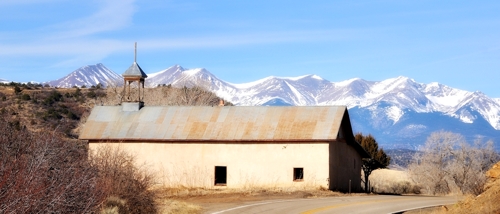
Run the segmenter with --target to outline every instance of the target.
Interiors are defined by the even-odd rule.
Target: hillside
[[[57,89],[46,88],[39,86],[29,86],[20,84],[15,86],[0,86],[0,115],[14,127],[19,130],[25,127],[33,131],[46,130],[51,130],[64,133],[69,138],[77,138],[77,134],[73,130],[78,127],[81,118],[88,114],[92,105],[91,99],[87,99],[95,93],[95,89]]]
[[[80,88],[59,88],[43,87],[42,85],[24,84],[17,83],[13,84],[0,84],[0,114],[9,124],[17,129],[22,129],[25,127],[33,131],[47,130],[64,133],[65,137],[76,139],[78,138],[79,127],[90,113],[93,106],[98,105],[117,105],[121,102],[122,88],[117,88],[109,87],[105,89],[100,87]],[[178,88],[167,86],[155,88],[146,89],[145,105],[218,105],[220,98],[213,93],[206,91],[199,87],[187,88]],[[228,101],[225,105],[232,105]]]
[[[500,162],[496,163],[486,174],[488,178],[488,182],[486,183],[484,192],[478,196],[474,197],[470,196],[456,205],[449,206],[449,210],[441,210],[441,213],[458,214],[473,214],[471,213],[484,214],[490,213],[493,214],[500,213],[500,204],[498,203],[500,200]]]

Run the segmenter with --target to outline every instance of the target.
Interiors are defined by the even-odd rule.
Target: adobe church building
[[[80,135],[80,140],[88,140],[89,150],[95,150],[104,145],[109,145],[120,148],[135,155],[138,163],[145,163],[155,171],[164,185],[174,187],[179,186],[209,188],[316,188],[320,187],[347,192],[361,191],[361,159],[369,156],[354,139],[347,108],[343,106],[274,107],[266,106],[144,106],[140,93],[136,100],[124,101],[121,106],[95,106],[87,120]],[[126,84],[135,81],[144,84],[145,74],[135,61],[132,66],[123,74]]]

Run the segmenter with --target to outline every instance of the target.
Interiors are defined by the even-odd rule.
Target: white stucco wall
[[[188,187],[219,188],[271,188],[275,187],[306,188],[317,188],[321,186],[327,188],[329,184],[329,168],[330,164],[329,153],[329,143],[269,143],[234,143],[230,144],[222,143],[124,143],[101,143],[89,142],[89,150],[94,150],[103,145],[108,145],[120,148],[135,155],[139,164],[146,163],[158,176],[160,184],[173,187],[181,186]],[[227,187],[214,187],[214,181],[215,166],[227,166]],[[304,168],[304,179],[300,182],[293,182],[293,168]]]

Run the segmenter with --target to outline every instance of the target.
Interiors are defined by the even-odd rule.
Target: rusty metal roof
[[[130,112],[122,111],[122,106],[96,106],[92,111],[80,135],[80,139],[87,140],[139,140],[162,141],[312,141],[331,141],[337,138],[341,123],[347,110],[346,106],[282,107],[256,106],[249,107],[233,106],[229,107],[191,106],[159,106],[143,107],[140,111]],[[352,130],[349,123],[347,131],[352,135]]]

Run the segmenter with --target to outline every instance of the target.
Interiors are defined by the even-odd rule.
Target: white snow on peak
[[[319,80],[325,80],[323,78],[317,75],[311,75],[311,78]]]
[[[444,107],[452,107],[457,105],[461,102],[462,102],[465,97],[467,97],[468,93],[471,93],[469,92],[461,92],[463,93],[459,93],[451,94],[447,96],[438,96],[426,95],[427,98],[434,103]]]
[[[500,98],[492,98],[492,100],[498,104],[499,106],[500,104]]]
[[[302,95],[295,87],[291,85],[287,82],[286,83],[287,85],[291,90],[297,99],[299,105],[307,105],[307,101]]]
[[[334,83],[335,86],[338,87],[344,87],[350,84],[355,81],[362,80],[359,78],[351,78],[353,79],[349,79],[344,81]]]
[[[377,94],[381,93],[385,93],[388,91],[394,90],[398,87],[404,86],[404,83],[408,81],[413,81],[413,80],[403,76],[399,76],[399,77],[387,79],[376,83],[372,88],[372,91]]]
[[[229,84],[237,88],[241,89],[245,89],[253,87],[266,82],[274,79],[283,80],[297,81],[305,78],[309,77],[313,79],[320,80],[325,80],[319,76],[310,74],[307,75],[305,75],[294,77],[282,77],[270,76],[260,79],[256,81],[245,83],[232,83],[226,82]]]
[[[183,70],[183,68],[182,67],[178,65],[173,65],[175,66],[172,66],[166,69],[164,69],[160,71],[154,73],[148,74],[147,74],[150,79],[167,71],[173,69],[179,70]]]
[[[106,87],[108,83],[118,83],[122,81],[122,77],[114,72],[105,67],[103,64],[100,63],[95,65],[90,65],[84,66],[76,70],[64,77],[57,80],[46,82],[50,85],[58,87],[66,87],[81,86],[85,85],[87,86],[96,85],[100,83]]]
[[[148,78],[151,78],[156,76],[168,70],[169,69],[165,69],[154,73],[148,74],[147,73]]]
[[[454,107],[460,104],[463,100],[472,95],[472,92],[456,89],[434,82],[433,83],[427,84],[423,90],[429,100],[436,105],[437,109],[438,107],[440,111],[446,112],[448,110],[446,108]]]
[[[404,115],[404,112],[399,108],[395,106],[391,106],[387,108],[386,109],[386,114],[393,122],[394,120],[394,124],[398,122],[400,118]]]
[[[305,78],[311,75],[302,75],[304,76],[292,77],[276,77],[279,79],[283,79],[295,81]]]
[[[268,76],[270,77],[263,78],[259,80],[251,82],[245,83],[228,83],[231,85],[238,88],[243,89],[250,88],[257,85],[261,84],[272,79],[277,78],[273,76]]]
[[[433,87],[434,88],[439,87],[442,85],[440,83],[436,82],[432,82],[426,85],[429,87]]]
[[[183,71],[183,74],[189,76],[193,76],[205,70],[206,69],[200,68],[193,68],[195,69],[190,69]]]
[[[465,111],[461,111],[459,116],[458,116],[461,121],[465,123],[473,123],[476,118],[471,114],[469,113],[471,112]]]
[[[319,76],[310,74],[306,75],[304,75],[296,77],[276,77],[280,79],[285,79],[295,81],[309,77],[313,78],[314,79],[321,80],[325,80]]]

